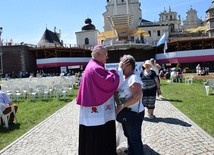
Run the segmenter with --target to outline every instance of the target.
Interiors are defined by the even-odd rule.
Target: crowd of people
[[[199,63],[196,67],[196,75],[202,76],[203,75],[209,75],[209,67],[201,67],[201,66]]]

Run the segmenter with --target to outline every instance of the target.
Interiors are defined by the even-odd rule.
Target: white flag
[[[165,33],[164,33],[158,42],[156,46],[161,46],[159,45],[164,44],[167,39],[167,37]]]
[[[168,49],[167,42],[167,36],[165,32],[158,42],[156,46],[160,46],[160,45],[164,44],[164,50],[163,48],[164,55],[167,49]]]

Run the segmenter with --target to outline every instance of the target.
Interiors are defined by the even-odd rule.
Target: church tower
[[[82,31],[76,32],[76,37],[77,45],[80,46],[88,47],[89,48],[97,44],[98,43],[97,38],[98,34],[98,30],[96,30],[96,27],[92,24],[92,20],[90,18],[86,18],[88,19],[85,19],[85,24],[82,28]]]
[[[198,18],[197,13],[197,11],[191,8],[192,9],[188,10],[186,19],[183,21],[183,25],[184,31],[191,28],[195,28],[199,26],[201,26],[202,22],[202,20]]]
[[[168,25],[169,27],[170,34],[171,33],[178,31],[181,31],[181,21],[180,16],[177,16],[177,12],[172,11],[170,7],[169,6],[169,11],[167,12],[164,8],[164,11],[159,14],[160,18],[159,19],[159,24],[162,25]]]
[[[140,4],[139,0],[107,0],[106,11],[107,12],[103,13],[104,21],[104,31],[116,31],[119,40],[126,39],[127,39],[129,31],[130,31],[137,28],[139,23],[141,20],[142,16],[142,12],[140,8]]]
[[[208,26],[208,32],[207,30],[209,37],[213,37],[214,35],[214,0],[212,0],[212,3],[210,7],[206,12],[206,19]]]

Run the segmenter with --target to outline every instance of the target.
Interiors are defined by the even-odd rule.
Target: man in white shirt
[[[159,71],[161,68],[162,67],[158,64],[157,64],[155,59],[153,58],[151,58],[150,61],[152,66],[152,70],[155,71],[156,74],[159,78]]]

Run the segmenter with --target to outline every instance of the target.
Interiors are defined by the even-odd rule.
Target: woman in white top
[[[120,87],[117,93],[117,97],[116,101],[117,105],[117,113],[118,113],[124,108],[128,108],[132,111],[139,112],[138,116],[137,117],[133,122],[129,123],[122,123],[123,131],[124,129],[124,134],[127,138],[128,144],[128,154],[135,155],[143,155],[143,145],[141,135],[141,128],[144,116],[144,107],[142,103],[142,89],[141,87],[142,83],[140,78],[138,75],[134,74],[135,66],[135,59],[130,55],[124,55],[121,59],[121,61],[127,60],[130,64],[126,66],[123,71],[124,77],[124,82]]]

